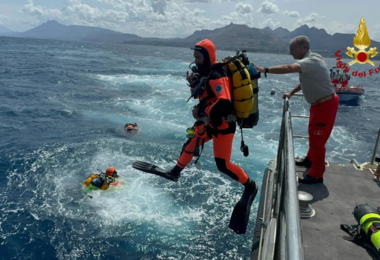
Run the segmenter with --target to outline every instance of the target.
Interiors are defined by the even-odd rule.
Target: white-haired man
[[[261,72],[264,73],[284,74],[289,73],[299,73],[300,84],[290,92],[283,94],[284,98],[289,98],[297,92],[302,90],[305,100],[311,105],[310,110],[310,116],[308,129],[309,137],[309,149],[305,158],[301,161],[297,161],[295,165],[304,166],[310,168],[307,175],[298,181],[307,184],[322,183],[325,170],[325,145],[332,131],[338,109],[339,99],[332,84],[327,66],[322,56],[316,53],[310,51],[310,42],[307,36],[298,36],[291,40],[290,47],[290,54],[298,61],[293,64],[276,66],[267,68],[258,66],[255,67]]]

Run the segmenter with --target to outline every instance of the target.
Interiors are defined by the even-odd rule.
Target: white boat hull
[[[346,93],[338,92],[337,90],[337,94],[339,97],[340,102],[356,101],[360,99],[361,95],[362,97],[364,93]]]
[[[341,84],[337,84],[333,87],[335,87],[336,94],[339,96],[340,102],[348,102],[359,101],[360,97],[364,95],[365,92],[363,88],[360,86],[355,87],[353,86],[342,88],[341,89]]]

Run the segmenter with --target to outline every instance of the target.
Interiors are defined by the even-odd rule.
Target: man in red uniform
[[[289,99],[295,93],[302,89],[305,100],[311,105],[310,110],[310,114],[308,130],[309,138],[309,150],[306,157],[301,162],[296,161],[296,165],[310,167],[308,173],[304,178],[299,180],[299,182],[308,184],[319,183],[323,183],[323,175],[325,171],[325,145],[332,131],[338,109],[339,99],[336,94],[329,75],[329,71],[322,57],[318,54],[310,51],[310,40],[305,36],[297,36],[291,41],[290,48],[290,53],[294,58],[298,60],[295,64],[275,66],[268,68],[257,66],[256,67],[260,72],[280,74],[292,73],[299,72],[300,84],[290,92],[283,95]]]

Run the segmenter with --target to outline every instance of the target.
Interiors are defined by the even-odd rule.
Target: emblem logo
[[[217,85],[215,91],[216,89],[216,93],[220,93],[222,90],[223,89],[221,85]]]
[[[318,130],[314,132],[314,135],[318,135],[319,136],[323,135],[323,131],[322,130]]]
[[[353,44],[358,50],[357,52],[354,47],[347,47],[348,52],[345,53],[350,57],[355,59],[347,64],[350,66],[356,63],[360,64],[364,64],[368,63],[372,65],[372,66],[376,66],[374,62],[370,60],[370,58],[374,58],[378,53],[377,51],[377,47],[371,48],[367,52],[366,50],[371,44],[371,40],[368,34],[368,31],[363,17],[362,17],[358,28],[356,36],[354,37]]]

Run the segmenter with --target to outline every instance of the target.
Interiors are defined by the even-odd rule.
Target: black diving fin
[[[171,174],[173,173],[169,170],[166,170],[161,168],[157,166],[146,162],[140,161],[135,161],[132,166],[134,168],[138,170],[153,174],[167,179],[173,181],[177,182],[180,176],[179,175],[177,176]]]
[[[234,208],[233,212],[230,219],[229,228],[233,230],[235,233],[240,234],[245,234],[246,232],[247,227],[249,219],[250,212],[251,206],[256,196],[258,191],[258,187],[256,183],[254,183],[255,187],[254,189],[247,189],[246,187],[241,198]]]

